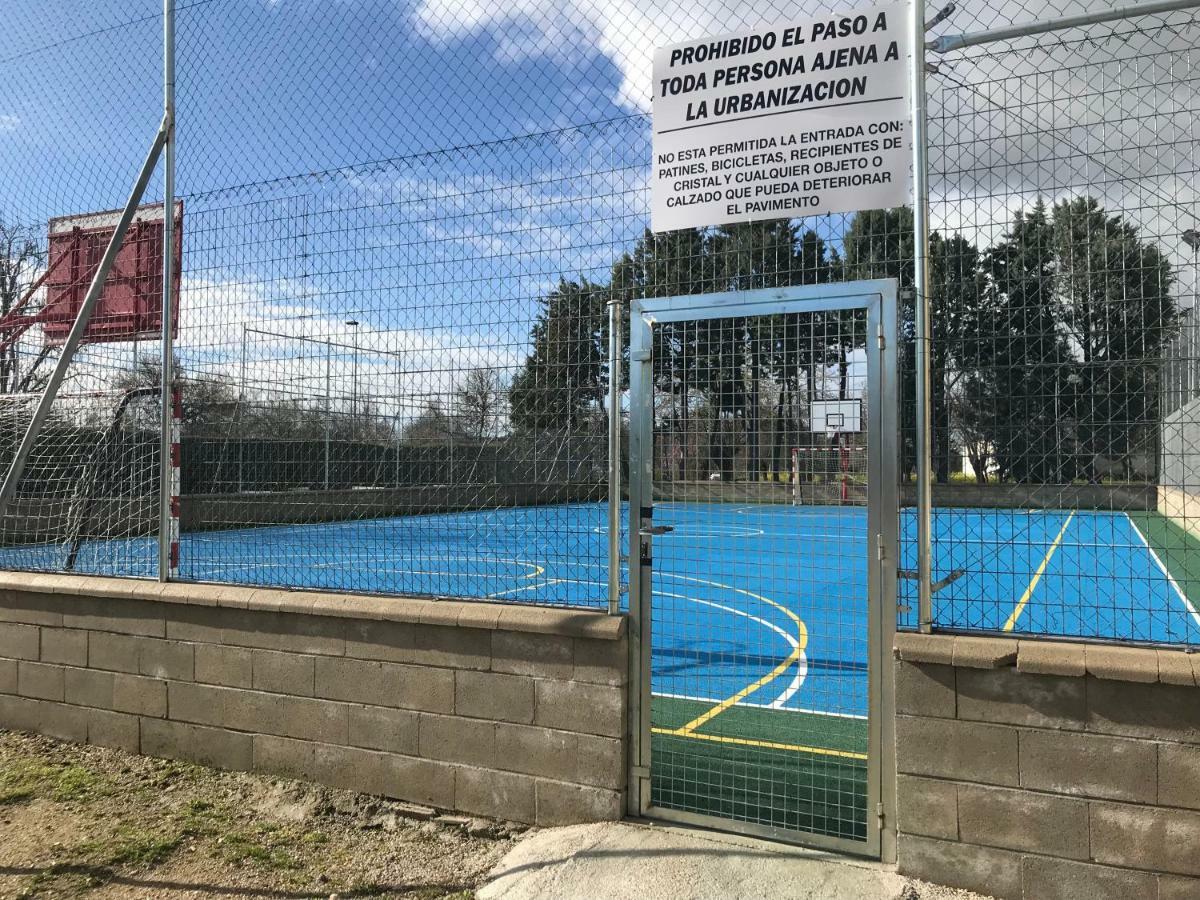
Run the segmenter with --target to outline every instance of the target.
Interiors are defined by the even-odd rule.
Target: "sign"
[[[911,202],[909,72],[912,37],[905,3],[875,9],[789,22],[739,34],[695,40],[658,49],[654,56],[652,226],[655,231],[897,206]]]

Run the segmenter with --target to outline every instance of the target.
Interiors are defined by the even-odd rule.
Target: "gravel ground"
[[[370,897],[466,900],[513,845],[521,826],[437,814],[432,810],[302,783],[212,769],[0,730],[0,898],[180,898],[184,897],[291,898]]]

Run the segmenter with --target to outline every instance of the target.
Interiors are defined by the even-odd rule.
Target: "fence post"
[[[158,567],[160,581],[167,581],[177,575],[179,546],[179,428],[173,368],[173,285],[176,262],[174,258],[175,230],[175,0],[163,0],[163,40],[164,166],[163,287],[161,351],[161,393]]]
[[[925,69],[925,0],[913,0],[910,8],[913,45],[911,75],[913,150],[914,301],[915,311],[916,421],[915,425],[917,529],[918,627],[923,632],[932,631],[931,548],[931,472],[932,436],[930,352],[931,330],[929,311],[929,229],[927,107]]]
[[[609,317],[608,454],[609,498],[608,509],[609,597],[609,613],[616,616],[621,610],[621,549],[620,538],[621,502],[621,305],[619,300],[613,299],[608,302]]]

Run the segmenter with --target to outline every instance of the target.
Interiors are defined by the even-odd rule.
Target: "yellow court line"
[[[1067,517],[1025,590],[1023,594],[1002,628],[1003,632],[1011,632],[1015,626],[1054,554],[1058,548],[1075,513],[1072,511]]]
[[[798,662],[806,647],[808,638],[808,631],[800,617],[780,604],[760,595],[739,590],[781,611],[795,623],[798,631],[798,644],[789,656],[766,675],[710,709],[695,719],[678,729],[678,733],[688,735],[742,700],[754,693],[786,671],[794,664]]]
[[[765,749],[799,752],[815,755],[835,757],[863,761],[868,759],[867,754],[856,752],[800,745],[794,745],[775,742],[688,732],[682,728],[678,729],[652,728],[653,733],[706,741]]]

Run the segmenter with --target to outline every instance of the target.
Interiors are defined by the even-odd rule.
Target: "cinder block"
[[[954,841],[959,839],[957,799],[957,789],[954,783],[903,775],[897,777],[897,793],[898,829],[905,834],[914,834]]]
[[[116,673],[113,677],[113,710],[149,717],[165,717],[167,713],[167,683],[161,680],[145,677]]]
[[[540,779],[536,783],[536,824],[545,827],[604,821],[617,821],[623,817],[624,797],[622,792]]]
[[[497,724],[488,720],[470,719],[458,716],[446,716],[422,713],[418,719],[418,755],[423,758],[490,768],[496,765],[495,733]]]
[[[1188,878],[1164,875],[1159,877],[1159,889],[1158,900],[1196,900],[1200,895],[1200,878]]]
[[[490,633],[492,646],[492,669],[498,672],[564,680],[571,679],[574,665],[573,653],[574,647],[572,639],[564,636],[506,631],[495,631]]]
[[[85,707],[109,710],[113,710],[113,673],[83,668],[69,668],[64,671],[65,702]]]
[[[311,777],[324,784],[336,788],[377,795],[386,794],[382,773],[382,761],[384,754],[373,751],[322,742],[313,742],[313,767]]]
[[[41,661],[46,663],[85,668],[88,664],[88,633],[83,631],[59,628],[43,628],[41,638]]]
[[[18,664],[18,694],[29,698],[62,702],[65,698],[64,668],[60,667],[21,660]]]
[[[309,697],[313,696],[315,688],[315,657],[299,654],[260,650],[253,650],[252,655],[252,685],[255,690]]]
[[[416,648],[416,624],[408,622],[383,621],[367,619],[352,619],[346,621],[346,656],[361,659],[408,663],[413,661]]]
[[[1155,683],[1159,680],[1158,655],[1155,650],[1102,644],[1085,646],[1085,660],[1089,674],[1098,678],[1139,683]]]
[[[1200,744],[1200,696],[1195,688],[1164,684],[1142,684],[1093,678],[1089,676],[1085,681],[1087,690],[1088,730],[1113,735]]]
[[[141,646],[145,639],[134,636],[105,632],[89,632],[88,664],[91,668],[133,674],[139,674]]]
[[[312,655],[344,656],[346,651],[345,625],[344,620],[331,617],[233,609],[222,611],[222,640],[224,644]]]
[[[1026,639],[1019,642],[1017,669],[1021,674],[1083,677],[1086,673],[1086,665],[1083,645],[1030,639]]]
[[[62,627],[62,609],[64,605],[64,599],[56,595],[16,590],[5,590],[0,593],[0,622],[8,622],[44,626],[55,628]]]
[[[1006,726],[897,715],[897,766],[901,773],[1012,786],[1018,785],[1018,737],[1016,729]]]
[[[1021,867],[1021,854],[1004,850],[944,841],[907,834],[900,836],[898,842],[898,869],[901,874],[948,886],[962,888],[1001,900],[1022,900]]]
[[[459,770],[451,764],[390,754],[383,754],[380,763],[382,788],[381,793],[387,796],[442,809],[454,808],[456,774]]]
[[[575,681],[615,686],[627,685],[629,668],[628,645],[625,640],[606,640],[575,638],[574,643],[574,668],[571,680]]]
[[[194,677],[194,645],[190,643],[165,640],[146,640],[141,643],[138,673],[150,677],[183,681],[191,681]]]
[[[243,736],[252,739],[253,750],[252,769],[257,772],[301,779],[310,779],[314,777],[315,763],[315,746],[314,742],[295,740],[271,735],[255,734]]]
[[[16,660],[6,659],[0,659],[0,694],[16,694],[18,687],[18,665]]]
[[[363,706],[351,706],[348,712],[349,741],[353,746],[415,756],[418,750],[418,714],[412,711]]]
[[[1011,667],[993,670],[961,669],[957,671],[957,713],[958,719],[1037,727],[1083,730],[1086,717],[1086,693],[1084,680],[1070,677],[1023,674]]]
[[[533,824],[536,819],[535,777],[525,775],[464,766],[456,770],[454,808],[463,812]]]
[[[1156,875],[1066,860],[1027,855],[1023,860],[1022,882],[1025,900],[1104,900],[1109,897],[1124,900],[1158,900],[1158,883]]]
[[[221,644],[223,633],[222,617],[226,615],[227,610],[208,607],[190,606],[172,606],[167,613],[166,626],[166,635],[167,639],[209,644]]]
[[[11,659],[37,661],[40,656],[40,636],[38,627],[22,624],[0,623],[0,656]]]
[[[168,710],[167,716],[170,720],[218,727],[224,724],[224,692],[221,688],[183,682],[169,682],[167,686]]]
[[[1086,860],[1089,854],[1088,805],[1086,801],[1025,791],[975,785],[959,784],[958,789],[958,811],[960,839],[963,843],[1042,853],[1051,856]]]
[[[1015,639],[988,637],[960,636],[954,638],[953,660],[956,668],[994,669],[1015,665],[1018,653],[1018,643]]]
[[[83,743],[87,738],[87,710],[69,705],[8,695],[0,695],[0,727],[12,730],[38,733],[64,740]]]
[[[211,644],[195,644],[195,680],[202,683],[244,688],[251,688],[253,681],[252,650]]]
[[[918,664],[952,665],[954,653],[954,637],[949,635],[934,635],[909,632],[901,632],[894,635],[894,652],[897,659]]]
[[[1157,650],[1159,680],[1163,683],[1190,687],[1196,684],[1191,655],[1177,650]]]
[[[528,723],[533,722],[534,710],[534,682],[530,677],[486,672],[479,672],[460,670],[455,673],[455,710],[456,715],[507,722]]]
[[[282,736],[341,745],[348,745],[348,707],[342,703],[232,689],[220,689],[223,693],[223,719],[225,727],[248,732],[264,732]]]
[[[1200,854],[1195,849],[1200,846],[1200,813],[1182,810],[1093,802],[1091,806],[1091,851],[1093,859],[1098,863],[1194,877],[1200,875]]]
[[[1158,746],[1158,803],[1164,806],[1186,808],[1200,810],[1200,747],[1164,743]]]
[[[1134,802],[1154,803],[1157,797],[1156,746],[1148,742],[1071,732],[1039,731],[1021,731],[1019,739],[1020,775],[1022,787],[1068,795]]]
[[[535,723],[544,727],[612,737],[622,737],[625,732],[625,715],[624,688],[565,681],[537,681],[535,689]]]
[[[320,658],[316,664],[316,696],[370,705],[448,713],[453,712],[454,696],[454,674],[453,670],[349,659]]]
[[[895,691],[897,712],[920,716],[954,718],[956,713],[955,670],[952,666],[929,664],[917,664],[899,661],[896,664],[896,684]]]
[[[412,662],[421,665],[461,669],[486,670],[492,666],[492,632],[479,629],[460,628],[453,626],[420,624],[413,626],[414,645]]]
[[[507,771],[535,775],[555,780],[611,789],[623,788],[626,776],[622,741],[614,739],[531,726],[500,723],[496,727],[496,766]]]
[[[63,627],[95,631],[162,638],[166,636],[165,610],[163,605],[146,601],[108,597],[95,599],[78,597],[63,609]]]
[[[140,730],[138,717],[101,709],[88,709],[87,714],[87,743],[135,753],[140,753]]]
[[[147,718],[141,720],[141,753],[152,756],[183,760],[228,770],[248,771],[254,768],[254,739],[249,735],[218,729],[160,719]]]

